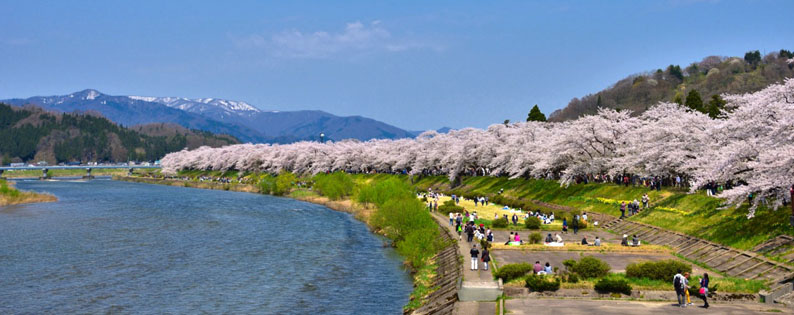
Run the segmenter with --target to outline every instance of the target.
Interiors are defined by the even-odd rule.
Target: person
[[[686,307],[685,300],[685,295],[683,287],[684,285],[684,279],[683,281],[684,276],[681,274],[681,270],[679,269],[675,275],[673,280],[673,284],[675,289],[676,294],[678,303],[680,307]]]
[[[490,261],[490,255],[488,250],[487,247],[483,249],[481,256],[481,258],[483,262],[484,270],[487,271],[488,269],[488,264]]]
[[[460,223],[458,222],[456,226],[456,230],[459,236],[459,240],[463,239],[462,238],[462,227]]]
[[[455,217],[454,213],[450,212],[449,215],[449,225],[452,226],[453,226],[453,223],[455,219]]]
[[[563,240],[559,234],[556,234],[556,242],[562,244],[563,242]]]
[[[496,220],[500,217],[498,217],[498,213],[494,213],[494,220]]]
[[[554,240],[551,234],[552,233],[548,233],[548,234],[545,240],[545,243],[550,243],[554,242]]]
[[[493,232],[489,229],[488,230],[486,234],[486,239],[489,243],[492,242],[493,242],[494,238]]]
[[[478,199],[475,197],[473,201],[474,201],[474,204],[476,208],[478,204]]]
[[[511,231],[507,240],[505,243],[505,245],[509,245],[514,239],[513,232]]]
[[[690,275],[689,272],[686,272],[685,271],[683,280],[684,282],[683,287],[684,285],[684,289],[686,300],[687,305],[693,305],[691,302],[689,290],[690,286],[689,285],[689,279]]]
[[[471,224],[467,224],[466,226],[467,242],[471,243],[473,239],[474,233],[474,226]]]
[[[471,257],[471,270],[476,270],[478,269],[478,265],[479,251],[476,244],[474,245],[473,245],[470,251]]]
[[[587,214],[585,211],[582,216],[582,220],[586,222],[587,222],[588,219]]]
[[[457,225],[461,225],[462,221],[462,215],[459,213],[457,213],[456,220]]]
[[[622,201],[620,207],[621,217],[619,218],[625,218],[626,206],[626,205],[625,201]]]
[[[579,226],[579,216],[577,215],[575,215],[572,220],[572,225],[574,233],[575,234],[579,233],[578,232]]]
[[[584,236],[581,242],[581,245],[589,245],[587,240],[586,236]]]
[[[648,208],[649,198],[648,194],[646,192],[642,197],[643,209],[647,209]]]
[[[512,218],[512,222],[514,226],[517,225],[518,217],[516,214],[513,214]]]
[[[536,262],[533,267],[533,270],[534,274],[538,274],[539,272],[543,271],[543,268],[539,261],[536,261]]]
[[[704,303],[704,308],[709,308],[709,304],[707,300],[708,293],[709,277],[707,273],[704,273],[702,278],[700,280],[700,285],[701,289],[700,290],[701,298],[703,299]]]
[[[601,246],[601,241],[597,235],[594,242],[594,246]]]
[[[626,246],[630,245],[628,243],[628,235],[624,234],[622,237],[621,244],[622,246]]]
[[[632,245],[635,246],[639,246],[640,244],[640,242],[636,234],[634,234],[632,240]]]
[[[563,218],[562,228],[562,232],[565,233],[567,233],[567,218]]]
[[[552,274],[553,272],[553,271],[552,267],[551,267],[549,262],[547,262],[543,271],[547,274]]]
[[[518,232],[517,231],[514,235],[514,241],[520,243],[518,244],[522,244],[523,243],[520,237]]]

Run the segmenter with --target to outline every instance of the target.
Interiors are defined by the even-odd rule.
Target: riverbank
[[[405,314],[424,314],[433,313],[446,314],[451,313],[457,297],[457,281],[460,276],[460,265],[457,253],[457,244],[443,227],[439,226],[441,240],[445,246],[429,259],[428,263],[419,268],[413,268],[406,260],[406,266],[412,269],[412,276],[414,284],[414,290],[411,295],[411,300],[404,310]],[[374,204],[356,202],[348,198],[333,200],[308,189],[295,189],[285,197],[321,205],[336,211],[349,213],[357,219],[367,224],[374,233],[385,235],[385,231],[379,230],[373,222],[372,218],[376,210]],[[113,176],[113,180],[193,188],[259,193],[261,189],[256,185],[241,183],[224,183],[212,181],[197,181],[140,177],[118,176]]]
[[[53,202],[57,201],[56,197],[52,195],[26,191],[17,190],[12,184],[4,180],[0,180],[0,206],[34,203]]]

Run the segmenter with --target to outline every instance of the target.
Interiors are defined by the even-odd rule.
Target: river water
[[[402,268],[401,259],[391,249],[383,247],[384,240],[370,233],[365,225],[346,214],[305,202],[256,194],[141,184],[98,179],[90,181],[18,181],[17,188],[51,193],[60,198],[58,202],[0,208],[0,313],[214,313],[325,314],[399,314],[413,287],[410,278]]]

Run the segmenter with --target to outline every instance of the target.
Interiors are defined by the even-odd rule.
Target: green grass
[[[51,177],[80,177],[86,175],[87,173],[85,169],[50,169],[47,174]],[[42,170],[11,170],[3,173],[3,176],[9,178],[36,178],[42,175]],[[126,175],[129,168],[121,167],[120,168],[106,169],[92,169],[91,176],[97,176]],[[155,171],[153,170],[136,169],[133,173],[140,174],[147,174]]]
[[[619,201],[640,200],[643,194],[648,193],[651,200],[651,208],[628,219],[695,236],[740,249],[748,250],[765,241],[781,234],[794,235],[794,227],[789,226],[789,211],[783,209],[776,211],[762,207],[756,211],[756,216],[752,219],[746,219],[747,205],[737,208],[719,209],[723,200],[707,196],[702,192],[691,194],[681,189],[650,190],[644,187],[622,186],[611,184],[575,184],[562,188],[557,181],[530,179],[510,179],[502,177],[469,177],[463,179],[460,185],[455,190],[474,194],[494,195],[504,188],[504,196],[528,201],[533,200],[578,209],[582,211],[604,213],[616,216],[620,216]],[[450,190],[449,181],[444,177],[423,177],[414,185],[423,189],[434,186],[436,190]]]
[[[425,304],[426,302],[426,297],[431,293],[438,289],[438,287],[434,286],[434,279],[437,275],[436,270],[438,266],[435,263],[426,265],[419,269],[417,271],[414,275],[414,288],[410,295],[411,301],[404,306],[404,310],[413,310]]]

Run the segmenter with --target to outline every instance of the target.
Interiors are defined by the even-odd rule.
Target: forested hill
[[[640,74],[632,75],[597,93],[574,99],[564,108],[554,112],[549,116],[549,121],[562,121],[574,119],[584,115],[596,113],[599,107],[631,110],[637,115],[661,101],[677,101],[683,104],[692,91],[696,91],[703,103],[707,103],[713,95],[745,93],[758,91],[772,83],[780,82],[785,78],[794,77],[794,54],[786,49],[763,56],[757,51],[747,52],[744,57],[727,57],[709,56],[684,68],[678,65],[671,65],[666,68]]]
[[[130,129],[122,127],[96,114],[67,114],[47,112],[35,106],[16,107],[0,103],[0,157],[4,165],[14,162],[31,162],[46,161],[51,164],[63,162],[106,162],[151,161],[158,160],[166,154],[186,148],[194,148],[204,145],[216,147],[231,144],[239,143],[236,138],[224,135],[215,135],[208,132],[192,130],[169,124],[157,124],[137,126]]]

